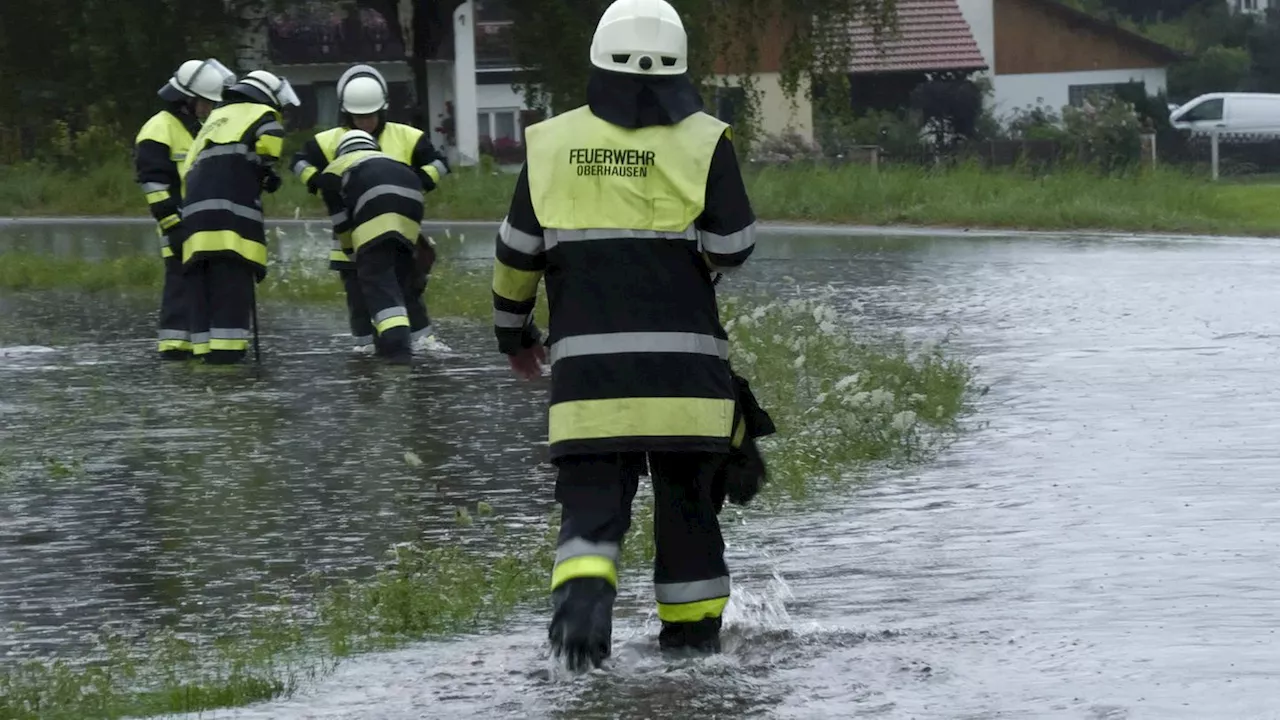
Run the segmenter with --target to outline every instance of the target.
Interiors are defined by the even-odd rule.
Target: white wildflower
[[[833,322],[824,319],[819,325],[819,331],[826,335],[836,335],[840,328]]]
[[[763,307],[758,307],[752,312],[751,316],[754,320],[758,321],[765,317],[766,313],[766,309]]]
[[[815,405],[821,405],[826,401],[828,397],[828,393],[824,392],[815,397],[814,401]]]
[[[775,334],[772,338],[772,342],[777,345],[782,345],[785,341],[783,337],[779,334]]]
[[[911,429],[916,424],[916,414],[910,410],[905,410],[894,415],[892,422],[892,427],[899,432],[905,432]]]
[[[795,369],[799,369],[803,367],[805,360],[805,356],[801,353],[793,362],[793,366]]]
[[[873,406],[880,406],[887,407],[893,404],[895,394],[882,388],[877,388],[870,393],[869,403]]]
[[[834,389],[837,391],[843,391],[858,383],[860,379],[860,374],[854,372],[854,374],[843,377],[835,384]]]
[[[748,315],[741,315],[737,320],[737,324],[743,328],[747,328],[751,327],[753,323],[753,319]]]
[[[861,391],[847,398],[847,404],[856,407],[863,407],[869,405],[871,402],[871,393],[865,391]]]

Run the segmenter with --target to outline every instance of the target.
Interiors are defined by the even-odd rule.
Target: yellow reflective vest
[[[569,454],[635,451],[729,451],[734,418],[734,387],[728,363],[728,339],[719,319],[713,284],[701,249],[702,234],[695,222],[703,215],[711,159],[728,125],[699,111],[674,125],[628,129],[609,124],[582,107],[529,127],[526,132],[527,164],[496,245],[493,284],[495,324],[499,337],[529,321],[541,277],[546,278],[550,320],[548,340],[552,375],[549,434],[552,459]]]

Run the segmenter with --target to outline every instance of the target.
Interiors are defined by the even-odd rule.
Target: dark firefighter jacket
[[[725,122],[689,107],[655,113],[643,101],[647,86],[611,97],[607,90],[626,87],[630,80],[597,72],[592,84],[617,82],[589,94],[590,104],[529,127],[526,133],[527,160],[496,242],[493,287],[495,326],[500,351],[510,354],[539,340],[531,321],[539,280],[545,276],[550,316],[548,343],[552,370],[549,436],[551,459],[578,453],[676,450],[730,452],[735,416],[735,388],[728,362],[728,339],[719,319],[711,273],[740,267],[753,251],[755,222]]]
[[[280,112],[271,106],[252,102],[235,102],[215,108],[201,128],[182,166],[183,190],[182,221],[184,229],[182,247],[184,262],[190,263],[208,256],[238,257],[252,264],[259,279],[266,275],[267,253],[261,197],[263,173],[281,156],[284,132]]]
[[[190,113],[167,108],[152,116],[140,129],[135,139],[134,152],[135,177],[149,205],[150,212],[157,223],[157,231],[161,238],[161,253],[164,258],[173,256],[166,234],[179,223],[181,196],[179,168],[200,128],[200,122]]]
[[[402,242],[411,249],[418,237],[423,215],[423,185],[418,173],[402,162],[381,151],[363,150],[348,153],[328,163],[323,172],[343,178],[338,207],[349,216],[349,232],[353,258],[358,258],[363,249],[384,241]]]
[[[382,152],[415,170],[425,191],[433,191],[443,175],[448,174],[448,167],[442,155],[434,148],[427,133],[411,126],[398,123],[385,123],[375,137]],[[323,171],[336,155],[336,149],[342,137],[350,128],[338,127],[319,133],[291,158],[291,169],[303,183],[309,182],[316,172]],[[341,199],[328,192],[322,193],[334,230],[334,244],[330,254],[330,264],[333,269],[352,268],[351,221],[343,209]]]

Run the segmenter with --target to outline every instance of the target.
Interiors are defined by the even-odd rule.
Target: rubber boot
[[[167,361],[183,361],[191,359],[193,355],[192,351],[188,350],[181,350],[173,349],[171,350],[167,350],[159,351],[161,359]]]
[[[686,623],[662,622],[662,628],[659,635],[659,646],[662,651],[667,652],[698,654],[713,654],[721,652],[720,635],[722,620],[718,617],[704,619],[696,622]]]
[[[412,364],[412,354],[410,340],[410,331],[408,327],[394,327],[377,336],[374,341],[376,355],[394,364]]]
[[[616,590],[608,581],[600,578],[576,578],[565,582],[552,592],[553,614],[549,629],[549,639],[553,654],[558,659],[563,657],[567,668],[572,672],[581,672],[600,667],[604,660],[611,655],[611,619]]]

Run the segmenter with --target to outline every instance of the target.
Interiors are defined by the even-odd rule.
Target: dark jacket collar
[[[587,90],[588,105],[594,115],[615,125],[632,129],[654,126],[672,125],[703,109],[702,98],[686,74],[675,76],[639,76],[612,72],[593,67]]]

